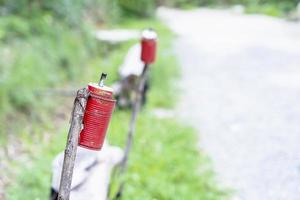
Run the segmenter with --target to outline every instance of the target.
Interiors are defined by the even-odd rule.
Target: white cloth
[[[105,200],[107,195],[107,191],[110,179],[110,175],[112,168],[122,160],[123,156],[123,152],[121,148],[113,146],[111,146],[105,142],[101,151],[95,151],[86,149],[78,146],[72,180],[71,189],[70,200],[87,200],[85,199],[94,200]],[[52,164],[53,173],[52,182],[52,188],[56,191],[58,191],[60,182],[62,168],[64,156],[64,152],[57,155]]]
[[[140,76],[142,73],[144,67],[144,63],[141,60],[141,46],[139,43],[134,45],[128,50],[128,52],[123,63],[120,67],[119,72],[120,76],[123,78],[127,77],[131,75]]]

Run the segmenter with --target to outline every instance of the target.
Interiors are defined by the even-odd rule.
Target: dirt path
[[[182,87],[187,88],[178,109],[179,114],[201,132],[201,140],[200,145],[211,157],[221,182],[238,190],[236,199],[249,200],[300,200],[300,24],[287,22],[274,18],[256,15],[247,16],[235,14],[228,11],[208,10],[204,9],[185,11],[172,10],[163,8],[159,10],[158,14],[178,36],[175,48],[182,66]]]

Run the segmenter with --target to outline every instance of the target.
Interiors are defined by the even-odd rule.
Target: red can
[[[112,88],[105,86],[100,86],[96,83],[92,83],[88,85],[89,94],[83,119],[83,125],[84,127],[80,134],[79,145],[88,149],[95,150],[99,150],[102,148],[105,137],[109,124],[115,105],[116,100],[113,97],[113,92]]]
[[[149,64],[154,62],[156,57],[157,36],[156,32],[154,30],[150,29],[146,29],[142,32],[141,47],[141,59],[144,63]]]

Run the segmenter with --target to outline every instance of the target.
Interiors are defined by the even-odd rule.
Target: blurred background
[[[157,61],[151,68],[148,100],[138,120],[136,136],[127,174],[125,178],[127,183],[123,199],[230,199],[236,188],[234,184],[224,186],[215,174],[215,164],[217,173],[222,173],[224,162],[215,155],[225,151],[225,157],[233,154],[226,154],[226,149],[217,150],[209,147],[222,144],[226,139],[214,145],[208,141],[202,146],[197,142],[198,132],[215,133],[224,128],[221,124],[218,130],[209,129],[219,125],[217,116],[221,113],[230,113],[231,109],[219,111],[213,108],[224,105],[215,99],[220,99],[218,95],[206,95],[205,91],[218,87],[225,90],[241,83],[242,87],[232,93],[243,97],[243,90],[253,86],[242,83],[255,81],[250,77],[258,77],[257,73],[248,77],[240,76],[234,77],[242,81],[233,83],[227,88],[222,88],[222,81],[215,85],[217,78],[208,74],[211,67],[221,66],[223,61],[229,69],[211,72],[229,78],[225,73],[236,74],[256,66],[253,70],[257,72],[264,64],[272,71],[285,65],[287,60],[291,69],[285,77],[273,77],[277,85],[282,83],[290,85],[279,96],[287,96],[281,101],[289,111],[299,98],[293,94],[299,91],[299,76],[293,76],[292,83],[287,81],[291,74],[298,74],[299,60],[299,12],[298,0],[103,0],[0,0],[0,189],[0,200],[37,199],[48,199],[51,182],[51,163],[56,154],[64,150],[74,96],[74,91],[90,82],[97,82],[102,71],[109,74],[107,84],[111,85],[119,79],[118,70],[129,48],[140,40],[138,36],[119,42],[107,42],[96,37],[97,31],[107,29],[124,29],[139,32],[144,28],[151,27],[157,31],[159,38]],[[107,135],[111,144],[124,147],[130,114],[129,110],[116,109]],[[292,127],[284,120],[293,121],[293,137],[286,143],[287,147],[298,138],[299,132],[295,132],[299,114],[288,112],[287,117],[282,120],[278,118],[263,122],[263,126],[283,123],[280,127],[273,127],[275,131]],[[226,57],[230,60],[240,56],[245,59],[238,63],[222,60],[217,64],[211,61],[225,58],[223,53],[241,50],[241,45],[248,37],[250,44],[258,44],[257,49],[252,49],[234,57]],[[279,195],[262,197],[260,191],[257,196],[239,199],[296,199],[299,194],[299,186],[292,185],[288,191],[292,196]],[[187,82],[194,69],[203,66],[204,71],[198,71],[206,81],[199,83],[208,86],[200,90],[195,90],[197,82]],[[254,40],[252,36],[258,33],[249,31],[243,24],[251,23],[249,30],[259,30],[260,36],[266,33],[271,36],[286,29],[290,34],[278,36],[268,42],[267,36],[264,40]],[[239,168],[230,167],[232,171],[245,167],[244,159],[250,149],[243,149],[247,153],[239,155]],[[233,122],[232,130],[249,130],[263,134],[260,130],[254,130]],[[252,21],[251,15],[266,17],[272,21],[271,26],[265,21]],[[271,51],[260,47],[276,41],[281,44]],[[276,158],[282,158],[271,165],[279,165],[287,160],[281,157],[286,150],[280,149]],[[188,116],[193,107],[200,109],[199,118]],[[253,87],[264,88],[260,94],[269,91],[265,84],[260,82]],[[233,172],[225,173],[225,178],[235,182],[240,176],[231,179]],[[235,120],[239,121],[248,110],[241,109]],[[296,175],[283,176],[284,180],[298,178],[298,171]],[[273,135],[265,139],[282,140],[281,136]],[[184,89],[177,90],[182,76]],[[270,102],[276,97],[277,90],[269,96]],[[257,60],[271,60],[264,63],[248,63]],[[266,107],[258,101],[259,106],[252,107],[259,110]],[[183,101],[182,93],[194,101]],[[249,182],[243,182],[237,187],[245,188]],[[214,24],[224,24],[223,28],[213,27]],[[240,71],[229,67],[244,66]],[[250,117],[257,118],[262,113],[255,113]],[[291,160],[295,162],[295,154],[289,154]],[[203,46],[203,49],[190,46],[191,44]],[[227,140],[227,147],[236,144]],[[228,40],[218,38],[223,33]],[[237,96],[232,97],[239,100],[248,101]],[[203,99],[214,103],[209,106]],[[261,187],[251,180],[255,188]],[[178,115],[188,115],[182,120]],[[297,152],[296,147],[287,151]],[[185,94],[185,88],[193,88]],[[226,127],[230,122],[222,120]],[[219,136],[213,134],[212,141]],[[253,99],[253,105],[260,96]],[[280,184],[273,190],[280,190]],[[270,145],[270,150],[278,148]],[[196,127],[198,123],[207,124]],[[239,105],[246,108],[249,104]],[[246,32],[237,32],[240,28]],[[230,149],[237,152],[241,149]],[[211,109],[205,110],[204,105]],[[206,117],[212,120],[206,122]],[[232,136],[239,138],[240,134]],[[231,105],[236,102],[224,99],[230,101]],[[255,141],[249,145],[256,145]],[[297,162],[293,167],[299,166]]]

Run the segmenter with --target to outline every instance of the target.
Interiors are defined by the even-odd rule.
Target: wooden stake
[[[142,95],[147,78],[148,70],[148,64],[145,64],[139,83],[137,88],[137,92],[135,101],[132,110],[131,120],[130,121],[128,134],[127,139],[127,143],[125,148],[124,157],[120,165],[120,172],[119,170],[120,175],[124,174],[127,168],[128,158],[129,160],[129,155],[132,145],[134,135],[135,131],[137,116],[139,112],[141,105],[141,103]],[[122,182],[119,188],[115,197],[115,199],[120,199],[121,197],[125,182]]]
[[[70,193],[71,189],[72,178],[74,166],[75,161],[79,135],[82,128],[82,120],[88,96],[88,92],[86,88],[84,88],[77,91],[77,94],[75,99],[71,118],[71,122],[70,129],[69,129],[67,142],[65,150],[63,166],[60,183],[58,198],[58,200],[69,200]]]

